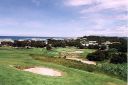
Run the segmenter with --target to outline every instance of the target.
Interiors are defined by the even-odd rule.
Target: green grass
[[[86,58],[86,57],[88,54],[93,52],[97,50],[93,49],[84,49],[84,52],[80,55],[85,58]]]
[[[41,55],[43,55],[42,48],[24,49],[17,49],[13,48],[1,47],[0,50],[0,85],[126,85],[126,83],[125,81],[114,78],[111,77],[104,74],[97,74],[89,72],[76,69],[68,67],[66,67],[56,64],[36,60],[31,57],[30,54]],[[13,67],[10,67],[10,65],[30,66],[39,66],[52,68],[57,69],[64,72],[65,73],[63,77],[52,77],[40,75],[32,73],[19,70]],[[57,52],[56,50],[55,52]]]
[[[46,49],[42,49],[42,54],[43,56],[52,57],[58,57],[60,52],[72,52],[81,50],[82,49],[78,49],[74,47],[70,47],[64,48],[56,47],[58,48],[53,48],[52,50],[48,51]],[[85,51],[87,55],[89,53],[94,50],[85,49],[84,51],[83,49],[84,53],[83,56],[85,53]],[[86,56],[86,55],[85,54],[85,56]]]

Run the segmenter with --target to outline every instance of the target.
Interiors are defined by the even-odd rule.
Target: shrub
[[[120,53],[118,54],[113,54],[111,60],[110,58],[110,63],[118,64],[119,63],[126,63],[127,61],[127,55],[124,53]]]
[[[51,45],[47,44],[46,48],[47,50],[51,50],[52,49]]]
[[[88,49],[99,49],[99,46],[97,45],[90,45],[89,44]]]
[[[101,45],[100,48],[100,50],[104,50],[107,49],[106,45]]]
[[[93,53],[91,53],[87,55],[87,59],[91,61],[101,61],[105,60],[105,54],[101,51],[99,50]]]
[[[77,46],[77,48],[82,49],[86,48],[81,44],[79,43]]]

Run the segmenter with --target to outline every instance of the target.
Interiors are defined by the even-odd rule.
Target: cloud
[[[82,32],[81,30],[81,34],[92,35],[99,35],[114,36],[126,36],[128,35],[128,31],[127,27],[125,23],[126,23],[126,18],[128,18],[124,15],[120,15],[111,17],[111,16],[106,17],[99,14],[100,15],[96,14],[98,15],[93,15],[81,17],[81,19],[82,19],[86,22],[91,24],[87,25],[84,26]]]
[[[128,30],[125,26],[121,26],[123,27],[119,27],[110,29],[98,30],[94,30],[96,31],[89,29],[91,30],[87,30],[80,32],[80,34],[85,35],[85,34],[88,35],[95,35],[108,36],[118,36],[122,37],[120,36],[124,37],[128,36]],[[80,36],[82,35],[77,35]]]
[[[128,20],[128,16],[124,14],[115,16],[106,17],[110,19],[121,20]]]
[[[66,5],[71,6],[78,6],[87,5],[93,3],[93,0],[66,0]]]
[[[91,12],[99,12],[105,10],[112,10],[115,11],[113,10],[118,11],[126,11],[127,10],[127,6],[128,2],[127,0],[115,0],[117,1],[113,0],[95,0],[95,4],[96,2],[97,4],[88,8],[89,9],[83,8],[80,13]],[[93,4],[93,3],[92,2],[92,4]]]
[[[39,6],[40,4],[40,0],[32,0],[32,3],[36,4],[36,6]]]
[[[66,2],[66,5],[70,6],[74,6],[78,7],[83,6],[82,9],[81,12],[81,13],[90,12],[97,12],[108,9],[117,10],[121,10],[119,11],[124,10],[128,9],[127,8],[128,1],[126,0],[66,0],[65,4]],[[86,7],[83,7],[85,6],[88,6],[88,8]]]

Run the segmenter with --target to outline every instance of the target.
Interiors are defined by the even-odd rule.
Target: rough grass
[[[98,65],[98,68],[99,70],[109,74],[112,74],[121,78],[122,79],[127,80],[127,63],[121,64],[116,64],[104,63],[100,64],[102,65]]]
[[[80,55],[85,58],[86,58],[86,57],[88,54],[93,52],[97,50],[93,49],[84,49],[84,52]]]
[[[59,65],[51,63],[39,61],[38,60],[34,60],[30,55],[30,54],[41,55],[42,55],[42,49],[38,48],[28,49],[24,49],[6,48],[2,48],[4,47],[0,48],[0,85],[113,85],[126,85],[126,83],[125,81],[114,78],[112,78],[109,76],[102,74],[96,74],[80,70],[72,68],[66,67]],[[29,66],[40,66],[52,68],[60,70],[66,73],[65,74],[63,77],[54,77],[44,76],[28,72],[22,71],[10,66],[11,65]]]

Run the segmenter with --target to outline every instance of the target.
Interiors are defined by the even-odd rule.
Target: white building
[[[97,41],[89,41],[89,43],[87,44],[92,45],[98,45]]]
[[[1,42],[5,41],[6,42],[14,42],[14,40],[10,39],[0,39],[0,45],[1,43]]]
[[[103,42],[102,44],[107,45],[113,44],[109,41],[105,41],[107,42]]]

